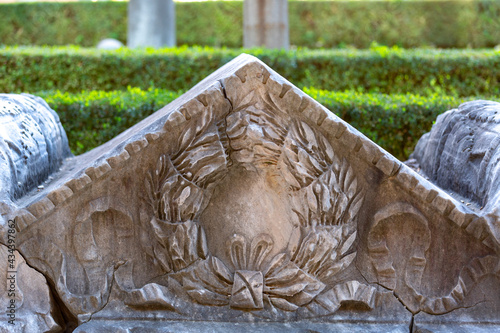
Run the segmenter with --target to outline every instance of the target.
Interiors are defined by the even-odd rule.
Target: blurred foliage
[[[378,93],[361,93],[356,91],[334,92],[304,87],[305,92],[395,156],[402,160],[407,159],[421,135],[429,131],[436,117],[443,112],[456,107],[470,98],[458,98],[444,95],[420,96],[411,94],[397,95],[386,95]],[[56,110],[67,133],[73,153],[80,154],[106,142],[181,95],[181,93],[157,89],[143,90],[129,87],[126,91],[84,91],[74,94],[57,91],[46,91],[35,94],[45,99],[52,108]]]
[[[410,92],[416,94],[428,95],[437,93],[460,96],[486,95],[500,95],[500,50],[440,50],[418,49],[409,50],[393,47],[380,46],[374,43],[369,50],[344,49],[340,50],[318,50],[300,49],[292,51],[257,49],[250,50],[201,47],[187,47],[164,49],[148,49],[132,50],[125,48],[114,51],[104,51],[74,47],[10,47],[0,48],[0,92],[32,92],[58,89],[62,91],[75,92],[82,90],[120,90],[130,86],[146,89],[150,87],[172,90],[187,90],[243,51],[254,55],[297,86],[339,91],[352,90],[390,94]]]
[[[74,94],[60,91],[48,91],[36,93],[36,95],[42,97],[58,114],[68,137],[70,147],[73,153],[78,155],[104,143],[110,140],[126,129],[132,126],[177,98],[182,93],[156,89],[141,90],[141,89],[128,87],[126,91],[83,91]]]
[[[390,46],[397,45],[405,48],[427,46],[445,48],[459,48],[468,47],[479,48],[492,47],[500,43],[500,0],[450,0],[446,1],[289,1],[290,40],[292,45],[307,47],[339,47],[352,46],[366,49],[373,41]],[[127,23],[127,2],[97,2],[49,3],[24,3],[0,5],[0,45],[61,45],[72,44],[84,46],[95,46],[103,38],[115,38],[126,43]],[[176,2],[177,44],[242,47],[243,1]]]
[[[194,2],[176,3],[176,33],[178,45],[203,45],[217,47],[242,47],[243,39],[243,1],[210,1],[206,2]]]
[[[375,41],[381,44],[392,46],[396,45],[405,48],[429,46],[443,48],[463,48],[468,47],[477,48],[492,47],[500,43],[500,1],[494,0],[474,0],[438,1],[331,1],[327,2],[307,1],[291,1],[289,8],[290,39],[293,45],[312,47],[329,47],[350,46],[365,48]]]
[[[63,45],[70,44],[86,46],[96,46],[99,41],[105,38],[114,38],[122,41],[126,41],[127,27],[127,2],[89,2],[55,3],[32,2],[26,3],[0,4],[0,44],[9,45]]]
[[[430,130],[438,115],[448,110],[456,108],[465,101],[480,99],[478,97],[456,97],[438,94],[423,96],[412,94],[397,94],[389,95],[378,93],[362,93],[354,91],[337,92],[321,90],[314,88],[303,88],[306,93],[361,132],[376,143],[401,160],[406,160],[414,149],[416,144],[422,135]],[[490,100],[500,101],[500,98],[489,97]]]

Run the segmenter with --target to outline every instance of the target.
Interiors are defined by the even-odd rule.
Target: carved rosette
[[[356,255],[353,245],[356,239],[357,218],[363,199],[359,185],[352,169],[346,159],[338,157],[325,136],[302,121],[291,121],[286,112],[273,102],[269,95],[253,91],[236,103],[224,122],[217,123],[211,116],[209,111],[186,128],[180,139],[177,151],[160,157],[156,167],[147,174],[145,185],[147,199],[154,213],[149,223],[155,237],[154,252],[155,258],[171,278],[175,279],[192,299],[203,305],[228,306],[234,309],[245,310],[279,309],[285,311],[295,311],[304,306],[310,306],[320,294],[331,295],[336,289],[329,289],[337,274],[351,264]],[[210,252],[203,227],[199,222],[200,213],[210,200],[211,191],[206,190],[227,174],[228,168],[237,165],[253,172],[271,168],[288,184],[294,213],[300,224],[301,235],[283,252],[271,254],[276,245],[272,235],[263,232],[249,239],[245,234],[233,234],[227,243],[230,262],[225,262]]]

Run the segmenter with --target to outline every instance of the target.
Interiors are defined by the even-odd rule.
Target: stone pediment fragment
[[[17,246],[29,264],[47,277],[67,322],[74,322],[79,332],[99,332],[116,328],[159,332],[193,330],[222,331],[231,329],[228,323],[237,322],[245,330],[283,330],[284,323],[293,330],[326,330],[405,331],[419,328],[418,317],[428,313],[421,327],[430,330],[444,323],[453,331],[466,321],[474,328],[499,327],[499,307],[499,241],[489,224],[481,222],[482,214],[420,176],[253,57],[244,54],[223,67],[175,101],[99,148],[66,161],[45,189],[17,199],[4,216],[17,221]]]
[[[479,100],[462,104],[458,109],[451,110],[439,116],[431,131],[421,138],[411,158],[411,165],[445,190],[451,191],[467,201],[467,202],[480,218],[475,220],[476,228],[486,228],[495,237],[497,245],[500,239],[500,103]],[[479,227],[479,223],[485,226]]]

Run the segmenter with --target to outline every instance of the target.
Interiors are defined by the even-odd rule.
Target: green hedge
[[[74,94],[57,91],[47,91],[34,94],[41,97],[58,113],[66,132],[72,152],[77,155],[85,152],[110,140],[126,129],[134,125],[143,119],[179,97],[182,93],[155,89],[144,90],[129,87],[126,91],[84,91]]]
[[[301,49],[287,52],[283,51],[258,49],[249,50],[188,47],[165,49],[101,51],[74,47],[32,48],[14,47],[0,48],[0,92],[32,92],[57,89],[69,92],[85,90],[120,90],[130,86],[146,89],[153,87],[175,91],[188,89],[242,52],[247,52],[255,55],[283,76],[299,87],[311,86],[327,90],[356,90],[368,92],[430,94],[437,93],[461,96],[484,95],[500,95],[500,50],[434,50],[422,49],[408,50],[374,45],[370,50],[313,50]]]
[[[289,1],[290,40],[292,45],[308,47],[336,47],[344,45],[367,48],[373,40],[388,46],[397,45],[404,47],[434,46],[439,47],[473,47],[477,48],[492,47],[500,43],[500,0],[451,0],[442,1]],[[11,45],[56,45],[75,44],[85,46],[95,46],[100,39],[111,37],[126,42],[127,20],[127,2],[103,2],[97,2],[0,4],[0,44]],[[177,44],[242,47],[243,1],[210,1],[200,2],[176,3]]]
[[[359,48],[366,48],[374,41],[388,46],[396,45],[407,48],[413,47],[432,46],[443,48],[455,48],[472,47],[477,48],[492,47],[500,43],[500,1],[466,0],[450,1],[353,1],[309,2],[299,1],[290,2],[290,36],[292,44],[311,47],[334,47],[342,45],[352,45]]]
[[[401,160],[407,159],[421,135],[430,130],[432,123],[440,113],[456,107],[468,99],[439,95],[424,97],[409,94],[403,95],[365,94],[351,91],[345,92],[332,92],[305,87],[305,92],[366,135]],[[128,91],[115,91],[111,92],[93,91],[74,94],[55,92],[45,92],[39,93],[59,115],[68,135],[71,149],[77,155],[106,142],[118,134],[178,97],[182,93],[156,89],[141,90],[137,88],[128,88]]]
[[[72,44],[86,46],[96,46],[99,41],[105,38],[114,38],[125,41],[127,32],[127,4],[116,2],[102,2],[94,3],[90,2],[54,3],[33,2],[28,3],[0,4],[0,44],[11,45],[61,45]]]
[[[371,93],[365,94],[351,91],[339,92],[320,90],[313,88],[304,88],[304,91],[331,111],[343,119],[392,154],[401,160],[406,160],[413,151],[416,144],[422,135],[430,130],[437,116],[445,111],[458,107],[462,102],[479,98],[461,98],[443,95],[422,96],[411,94],[404,94],[388,95],[377,93]]]

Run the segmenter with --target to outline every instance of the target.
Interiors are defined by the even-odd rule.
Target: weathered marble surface
[[[50,174],[57,171],[65,158],[71,155],[68,145],[67,138],[58,116],[41,98],[26,94],[19,95],[9,94],[0,94],[0,166],[0,207],[10,205],[12,201],[21,197],[34,188],[43,184]]]
[[[174,102],[102,146],[86,154],[68,159],[43,191],[31,192],[15,201],[16,210],[4,212],[6,218],[17,219],[17,247],[31,267],[43,273],[57,298],[66,324],[80,332],[129,331],[233,331],[237,327],[259,331],[332,331],[339,330],[383,332],[434,331],[458,332],[464,326],[473,331],[500,330],[500,280],[499,242],[492,227],[498,220],[485,224],[485,212],[456,198],[403,164],[253,57],[244,54],[223,67]]]
[[[56,304],[50,293],[45,277],[34,269],[28,266],[23,257],[15,250],[10,251],[7,246],[0,244],[0,275],[4,283],[0,283],[0,305],[3,317],[0,323],[0,332],[10,333],[25,332],[60,332],[62,327],[58,325],[57,321],[62,321],[62,317]]]
[[[484,217],[480,223],[487,223],[496,240],[500,242],[500,103],[479,100],[462,104],[457,109],[451,110],[439,116],[431,131],[423,136],[419,141],[414,152],[410,157],[412,166],[445,190],[450,191],[462,197],[464,201]]]

